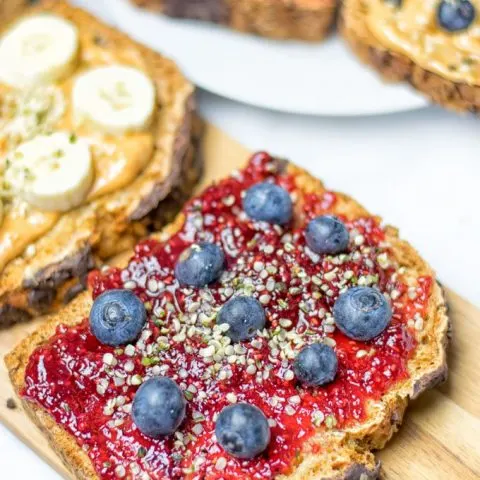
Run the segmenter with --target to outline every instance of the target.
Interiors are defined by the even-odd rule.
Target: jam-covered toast
[[[480,3],[475,0],[432,0],[426,1],[406,0],[402,2],[385,0],[345,0],[342,6],[339,23],[342,35],[361,60],[376,69],[386,80],[396,82],[408,82],[434,102],[451,109],[476,113],[480,110],[480,37],[478,31]]]
[[[225,25],[237,30],[277,39],[295,39],[307,41],[319,41],[326,37],[334,24],[337,1],[333,0],[182,0],[131,0],[138,5],[174,17],[201,20]]]
[[[154,226],[159,227],[172,220],[191,191],[199,175],[199,163],[195,154],[194,89],[173,62],[140,45],[81,10],[61,1],[46,1],[2,28],[0,36],[0,155],[2,159],[2,186],[0,225],[0,327],[53,310],[66,303],[84,288],[86,275],[98,259],[102,260],[131,247]]]
[[[399,239],[396,229],[384,225],[350,197],[326,189],[322,183],[288,162],[257,152],[246,166],[189,201],[173,224],[136,246],[133,255],[119,260],[120,265],[90,274],[90,287],[5,357],[11,380],[25,408],[77,479],[362,479],[377,478],[380,470],[371,450],[383,448],[400,424],[409,399],[445,380],[448,321],[443,294],[430,267],[407,242]]]

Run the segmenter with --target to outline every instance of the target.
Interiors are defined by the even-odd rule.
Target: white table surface
[[[403,236],[408,239],[434,267],[443,282],[476,305],[480,306],[480,282],[478,278],[480,241],[480,134],[480,121],[469,116],[461,117],[433,107],[415,112],[373,117],[339,118],[304,117],[271,112],[236,103],[201,91],[199,97],[200,114],[250,148],[266,150],[294,161],[322,179],[330,187],[351,194],[369,209],[400,229]],[[0,479],[55,480],[58,475],[0,424]]]
[[[324,180],[330,187],[350,193],[372,211],[381,215],[390,223],[399,227],[402,233],[436,269],[439,277],[444,283],[480,307],[480,282],[478,278],[480,241],[479,193],[480,189],[480,121],[470,117],[461,117],[435,108],[404,114],[365,118],[339,119],[305,117],[269,112],[239,104],[202,92],[199,96],[200,112],[209,120],[252,149],[264,149],[293,160]],[[0,478],[52,480],[60,477],[0,424]]]

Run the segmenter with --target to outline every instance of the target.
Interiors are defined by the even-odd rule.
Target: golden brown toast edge
[[[3,21],[7,20],[17,14],[24,8],[28,5],[26,0],[0,0],[0,20]]]
[[[480,111],[480,87],[463,83],[451,81],[437,74],[424,69],[406,56],[389,50],[371,40],[362,21],[362,5],[368,4],[368,0],[344,0],[339,15],[338,27],[342,36],[362,62],[378,71],[384,80],[391,82],[406,82],[410,84],[433,102],[450,109],[461,112],[471,112],[478,115]]]
[[[369,415],[366,421],[343,431],[333,430],[322,430],[310,441],[321,445],[320,453],[304,455],[301,462],[291,474],[279,476],[280,480],[353,480],[378,478],[379,468],[371,451],[382,448],[400,426],[409,399],[414,398],[443,381],[447,374],[446,353],[449,325],[445,300],[441,287],[434,281],[422,332],[419,333],[417,350],[408,364],[410,377],[393,388],[379,401],[369,404]],[[54,315],[37,331],[18,345],[5,359],[11,380],[17,393],[24,387],[24,374],[31,353],[39,346],[48,341],[59,324],[75,325],[88,315],[92,302],[90,294],[86,292],[73,301],[67,308]],[[86,454],[77,445],[73,437],[57,424],[48,413],[33,403],[22,400],[23,406],[34,422],[44,432],[53,448],[78,479],[98,479]],[[433,271],[410,244],[400,239],[396,229],[387,226],[387,240],[392,246],[393,254],[399,263],[405,267],[407,276],[434,275]],[[354,200],[344,194],[338,194],[334,212],[350,218],[366,215],[367,211]],[[324,188],[321,182],[292,164],[288,164],[288,171],[296,176],[296,185],[306,192],[321,192]],[[183,224],[184,217],[181,213],[174,222],[157,235],[159,239],[165,239],[176,232]],[[127,264],[127,255],[121,259],[121,264]]]
[[[149,66],[149,73],[156,83],[159,96],[158,125],[155,154],[146,169],[127,187],[65,214],[49,233],[34,243],[37,252],[32,258],[24,254],[8,264],[0,276],[0,328],[19,321],[27,320],[32,316],[54,310],[82,287],[82,278],[93,265],[96,257],[105,258],[131,247],[139,238],[147,233],[147,226],[154,221],[156,228],[163,217],[158,215],[157,205],[169,197],[163,205],[170,210],[170,219],[180,208],[198,179],[201,168],[201,159],[194,155],[199,135],[194,116],[195,104],[193,85],[185,79],[174,62],[132,40],[124,34],[104,24],[85,11],[71,6],[63,1],[47,0],[26,12],[52,12],[72,21],[81,29],[88,29],[88,34],[105,43],[105,48],[131,48],[145,59]]]
[[[131,0],[137,5],[175,17],[199,19],[226,25],[236,30],[255,34],[276,39],[294,39],[306,41],[320,41],[326,37],[334,24],[337,0],[212,0],[205,2],[201,13],[197,7],[173,0]]]

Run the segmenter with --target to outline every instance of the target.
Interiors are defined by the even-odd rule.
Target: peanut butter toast
[[[410,0],[345,0],[342,6],[339,25],[342,35],[361,60],[375,69],[388,81],[409,83],[434,102],[456,111],[477,113],[480,109],[480,17],[478,13],[480,6],[479,0],[430,0],[426,1]]]
[[[5,357],[11,380],[26,410],[77,479],[289,479],[373,479],[380,475],[372,450],[382,448],[400,425],[408,401],[445,379],[448,320],[443,295],[432,270],[408,243],[399,239],[396,229],[384,225],[350,197],[326,189],[322,183],[288,162],[257,152],[245,168],[209,188],[188,203],[172,225],[137,246],[132,256],[119,266],[90,275],[91,292],[84,292]]]
[[[306,41],[318,41],[324,39],[330,31],[335,21],[335,15],[337,2],[334,0],[174,0],[132,0],[135,4],[173,17],[200,20],[225,25],[242,32],[248,32],[267,37],[278,39],[296,39]]]
[[[173,62],[133,41],[121,33],[103,24],[89,14],[62,1],[46,1],[2,29],[0,40],[0,156],[2,160],[2,213],[0,232],[0,326],[5,326],[57,308],[83,289],[86,275],[96,262],[129,248],[155,224],[155,228],[174,217],[185,199],[189,197],[199,175],[199,162],[195,154],[198,129],[194,128],[194,88],[183,76]]]
[[[17,14],[26,6],[27,2],[26,0],[0,0],[0,19],[3,21],[7,20],[13,16]]]

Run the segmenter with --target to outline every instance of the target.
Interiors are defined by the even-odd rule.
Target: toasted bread
[[[0,0],[0,19],[3,21],[7,20],[13,16],[18,14],[26,5],[26,0]]]
[[[71,22],[78,28],[80,40],[80,59],[78,68],[114,63],[132,65],[146,72],[155,84],[157,99],[153,122],[147,133],[152,137],[152,152],[145,166],[125,185],[97,197],[85,204],[61,215],[51,229],[30,244],[27,249],[6,264],[0,279],[0,327],[56,309],[84,288],[85,274],[98,262],[134,245],[138,238],[145,235],[153,225],[157,228],[162,221],[171,220],[191,191],[199,176],[201,164],[195,153],[199,130],[194,117],[194,87],[186,80],[173,62],[133,41],[123,34],[103,24],[89,14],[62,1],[48,1],[32,9],[26,14],[53,13]],[[127,138],[128,133],[121,137],[101,137],[102,146],[109,142],[115,144],[116,138]]]
[[[278,472],[266,468],[254,478],[263,478],[267,479],[276,478],[283,480],[302,480],[339,479],[362,480],[378,478],[379,472],[379,466],[374,457],[372,450],[383,448],[392,435],[399,427],[409,399],[415,398],[425,390],[434,387],[445,379],[447,374],[446,355],[446,348],[448,328],[449,324],[445,302],[441,287],[434,281],[434,274],[427,264],[409,244],[398,237],[397,230],[391,227],[384,227],[382,235],[383,240],[379,240],[374,250],[378,254],[384,247],[388,253],[388,266],[381,267],[375,266],[375,268],[386,268],[389,276],[394,270],[398,282],[397,286],[401,284],[408,287],[408,293],[404,290],[404,294],[394,294],[394,290],[389,290],[389,296],[395,308],[402,304],[410,312],[399,321],[398,327],[404,333],[400,335],[411,339],[414,348],[407,353],[395,348],[395,353],[403,358],[405,371],[405,375],[401,375],[386,388],[378,396],[366,397],[364,405],[364,415],[355,420],[350,417],[350,421],[340,419],[337,426],[335,417],[328,419],[331,415],[313,426],[311,422],[302,423],[302,419],[308,418],[298,409],[296,414],[291,412],[287,415],[295,414],[299,424],[292,429],[304,428],[305,441],[292,446],[287,444],[288,448],[280,450],[282,455],[288,459],[288,468]],[[85,450],[78,446],[72,432],[56,421],[46,409],[32,398],[28,398],[36,388],[32,383],[32,378],[26,384],[26,373],[29,362],[33,362],[29,372],[36,372],[38,359],[49,357],[48,350],[54,338],[61,339],[62,333],[66,331],[62,326],[61,333],[56,329],[61,325],[68,327],[78,327],[82,333],[85,327],[84,318],[88,317],[92,304],[91,292],[84,292],[62,311],[51,316],[47,322],[36,332],[25,340],[6,357],[6,363],[11,379],[16,391],[21,397],[24,408],[33,420],[43,432],[54,449],[77,479],[99,479],[103,477],[95,467]],[[367,217],[372,221],[371,225],[379,225],[379,217],[371,217],[365,209],[348,196],[338,193],[327,191],[321,182],[313,178],[307,173],[291,164],[265,156],[265,154],[258,154],[252,161],[251,166],[260,158],[268,158],[270,162],[266,164],[266,177],[270,176],[283,185],[290,185],[290,190],[295,201],[295,224],[304,225],[305,217],[310,218],[319,212],[333,214],[343,218],[347,222],[353,222],[349,225],[362,225]],[[252,470],[248,470],[250,462],[255,462],[256,460],[240,462],[234,464],[237,469],[232,471],[227,468],[224,472],[225,462],[219,468],[218,456],[223,453],[212,443],[212,450],[217,456],[214,460],[208,459],[207,463],[212,463],[216,465],[205,468],[205,463],[199,463],[199,469],[195,470],[183,469],[181,474],[170,474],[167,478],[200,478],[204,479],[215,478],[220,475],[224,478],[253,478]],[[184,240],[187,236],[192,242],[192,229],[195,222],[193,215],[197,215],[200,203],[192,201],[177,218],[175,222],[165,228],[163,232],[154,236],[157,241],[167,243],[175,238]],[[271,375],[262,380],[262,374],[257,380],[257,384],[253,383],[251,388],[235,390],[239,397],[238,401],[244,401],[241,396],[247,398],[248,392],[260,390],[269,388],[269,384],[275,385],[272,390],[282,396],[279,389],[284,389],[284,384],[275,379],[277,370],[273,370]],[[390,340],[385,339],[381,341],[369,342],[364,350],[358,350],[354,357],[365,359],[368,365],[378,365],[381,358],[382,345],[390,344]],[[336,339],[337,351],[340,361],[340,372],[347,372],[350,360],[346,360],[351,343],[342,343],[344,338],[338,331],[334,333],[323,333],[328,337],[333,336],[330,340]],[[220,198],[217,192],[225,192],[225,204],[232,208],[238,209],[238,203],[243,191],[243,186],[232,206],[231,198],[227,193],[232,191],[225,183],[221,183],[218,189],[214,187],[208,190],[203,198]],[[414,314],[415,309],[414,304],[410,302],[416,294],[410,295],[420,283],[420,278],[428,278],[431,282],[423,297],[416,297],[414,302],[423,302],[423,314]],[[364,238],[358,238],[358,233],[351,231],[351,245],[357,245],[350,247],[357,252],[362,252],[362,255],[371,253],[368,249],[371,244]],[[142,247],[137,250],[136,256],[130,262],[131,270],[121,270],[128,273],[123,281],[126,289],[128,279],[132,278],[133,272],[141,273],[143,268],[137,269],[143,264],[139,253],[146,250]],[[224,393],[217,394],[214,388],[204,402],[217,402],[225,405],[225,393],[230,391],[231,385],[236,385],[234,379],[232,383],[228,383],[229,387],[219,391]],[[292,251],[297,243],[304,241],[298,237],[294,237],[287,250],[287,246],[285,242],[285,249],[276,250],[273,254],[272,258],[286,258],[285,250]],[[337,387],[341,391],[341,384],[344,373],[339,373],[337,378],[332,382],[332,390],[328,390],[327,397],[331,395],[338,395],[333,393]],[[191,409],[201,408],[202,402],[199,389],[196,394],[190,396],[189,401],[196,403]],[[228,185],[233,185],[236,180],[242,182],[246,178],[251,178],[241,172],[235,173]],[[323,297],[320,293],[316,298],[325,298],[319,302],[330,302],[327,297],[332,294],[335,298],[335,292],[331,294],[320,286],[318,291],[326,292]],[[182,360],[175,360],[173,373],[170,369],[168,375],[176,377]],[[293,293],[288,296],[286,305],[281,308],[289,308],[288,304],[298,305]],[[289,384],[289,388],[292,387],[303,399],[306,391],[297,387],[295,383]],[[96,364],[94,358],[96,346],[90,348],[89,353],[90,365]],[[253,277],[255,284],[257,284],[256,278],[265,278],[261,272],[262,265],[258,269],[254,267],[256,272]],[[273,446],[271,451],[269,450],[265,457],[261,457],[258,462],[268,461],[269,455],[275,455]],[[128,256],[124,255],[119,261],[120,266],[125,267],[128,262]],[[148,462],[155,458],[160,458],[153,454],[149,456],[150,460],[141,459],[136,463],[137,467],[144,461]],[[257,402],[262,402],[263,407],[270,404],[268,398],[264,401],[259,397],[255,397]],[[272,304],[273,310],[269,310],[269,321],[272,322],[276,315]],[[193,372],[192,377],[185,381],[184,387],[186,388],[186,382],[192,382],[196,377],[197,373]],[[205,431],[209,431],[208,435],[211,435],[211,423],[205,423]],[[384,375],[388,377],[386,369],[384,373],[379,371],[375,375],[383,378]],[[283,429],[275,430],[274,436],[282,436]],[[289,353],[287,347],[284,351],[280,345],[280,355]],[[132,430],[128,430],[131,426],[127,426],[126,434],[128,443],[128,435],[132,435]],[[121,446],[114,443],[114,451],[121,451]],[[183,451],[188,460],[188,443]],[[180,237],[175,237],[180,231],[189,232]],[[274,295],[281,291],[276,285],[272,294]],[[98,395],[96,400],[103,403],[107,401]],[[322,394],[323,387],[317,387],[317,395]],[[310,284],[306,283],[305,291],[314,288]],[[200,360],[199,349],[192,352]],[[392,363],[399,365],[395,357],[390,357]],[[275,416],[279,412],[272,407],[271,414]],[[259,251],[266,251],[260,242],[258,246]],[[256,248],[255,244],[248,243],[248,249]],[[119,360],[117,368],[122,368],[123,360]],[[256,365],[260,371],[268,365]],[[388,362],[383,366],[392,373]],[[368,348],[373,348],[376,353],[367,353]],[[123,392],[130,392],[131,387],[125,387]],[[131,421],[124,415],[125,425]],[[246,348],[250,348],[249,342],[242,343]],[[246,288],[241,280],[239,289]],[[263,231],[265,227],[259,226],[257,232]],[[211,380],[215,382],[228,382],[228,380]],[[161,243],[157,252],[161,252],[163,248]],[[125,473],[121,464],[119,473]],[[160,365],[168,361],[165,356]],[[146,348],[138,343],[136,348]],[[137,282],[142,282],[141,277],[137,277]],[[127,393],[127,402],[132,399]],[[44,383],[49,374],[46,373],[47,377],[42,377]],[[225,245],[232,245],[227,239]],[[273,326],[266,325],[268,329],[273,329]],[[290,266],[289,269],[295,270],[295,266]],[[38,348],[43,347],[48,349],[44,351]],[[156,304],[151,306],[155,312]],[[102,349],[100,356],[107,350]],[[153,246],[151,252],[155,252],[155,246]],[[113,273],[111,278],[119,276]],[[278,417],[284,420],[290,417]],[[108,271],[105,278],[110,278]],[[243,382],[248,382],[243,375]],[[62,377],[62,382],[69,379]],[[144,472],[152,473],[147,468]],[[310,261],[319,261],[314,259],[312,256]],[[168,328],[170,324],[162,323]],[[291,230],[286,229],[288,236]],[[308,316],[309,322],[314,321]],[[350,255],[356,255],[351,250]],[[283,263],[278,263],[280,269]],[[125,464],[128,459],[122,459]],[[162,262],[162,269],[166,264]],[[295,438],[286,436],[281,438]],[[140,466],[140,473],[144,470]],[[234,215],[243,215],[238,212]],[[270,306],[269,300],[265,303]],[[366,375],[363,381],[367,382]],[[291,405],[298,404],[292,401]],[[261,292],[254,294],[260,296]],[[74,362],[73,358],[66,356]],[[181,321],[188,322],[185,318]],[[54,382],[52,377],[49,382]],[[289,409],[295,410],[290,405]],[[327,342],[326,337],[322,341]],[[36,358],[35,352],[39,352]],[[159,352],[161,359],[163,354]],[[186,371],[184,375],[190,375]],[[119,277],[124,278],[122,273]],[[117,456],[114,460],[119,461]],[[360,283],[359,279],[354,281]],[[285,236],[285,241],[289,240]],[[394,269],[389,272],[389,268]],[[370,360],[369,355],[373,355]],[[288,356],[283,358],[293,358]],[[304,408],[308,408],[307,403]],[[277,459],[277,463],[282,461]],[[235,279],[232,284],[235,285]],[[356,345],[357,348],[362,345]],[[186,436],[186,430],[183,435]],[[157,340],[156,336],[153,341]],[[410,307],[406,307],[407,303]],[[409,310],[412,306],[413,310]],[[178,341],[186,341],[180,339]],[[209,445],[208,441],[205,445]],[[189,465],[181,465],[185,467]]]
[[[451,70],[440,73],[434,68],[433,61],[434,57],[425,56],[426,61],[421,63],[401,50],[385,44],[372,34],[366,22],[367,13],[372,2],[377,0],[344,0],[339,17],[339,29],[343,37],[361,61],[377,70],[386,81],[393,82],[407,82],[427,97],[433,102],[450,109],[462,112],[472,112],[476,114],[480,111],[480,83],[471,81],[469,74],[464,68],[473,69],[477,68],[474,58],[471,65],[463,64],[456,65],[458,54],[451,52],[451,64],[443,66]],[[442,32],[438,26],[434,27],[446,37],[455,33]],[[395,8],[395,2],[383,2],[389,8]],[[439,3],[422,3],[422,6],[435,6]],[[384,19],[378,17],[378,26],[383,25]],[[430,11],[426,14],[432,16],[431,23],[436,12]],[[417,34],[421,35],[423,27],[419,25]],[[472,50],[472,57],[478,56]],[[406,38],[405,42],[414,41]],[[462,71],[466,72],[462,79]],[[443,58],[440,64],[445,63]]]
[[[306,41],[319,41],[326,37],[334,24],[337,1],[333,0],[192,0],[131,0],[136,4],[172,17],[201,20],[225,25],[239,31],[252,33],[263,36],[278,39],[296,39]]]

